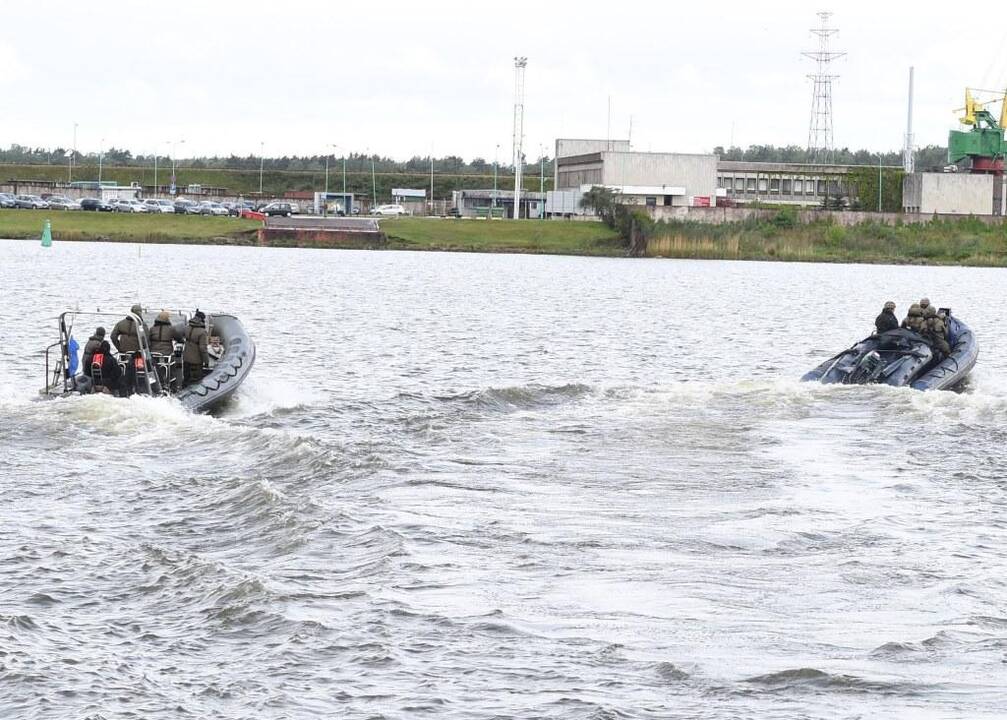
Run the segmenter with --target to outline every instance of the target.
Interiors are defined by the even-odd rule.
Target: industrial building
[[[1000,216],[1005,214],[1005,200],[1004,179],[1002,175],[986,174],[950,173],[916,173],[903,177],[903,212],[929,215],[940,214]]]
[[[475,189],[453,190],[452,197],[453,206],[459,217],[476,218],[514,218],[514,190]],[[535,219],[544,217],[545,205],[545,193],[523,191],[520,197],[520,218]]]
[[[702,207],[714,205],[742,205],[762,202],[808,206],[820,206],[827,197],[850,197],[856,195],[856,188],[849,176],[861,166],[722,160],[711,154],[655,153],[633,152],[625,140],[558,139],[556,143],[556,159],[554,171],[554,192],[545,210],[549,216],[576,214],[574,198],[596,185],[606,186],[620,193],[622,202],[653,207]],[[878,168],[883,173],[899,170],[893,167]]]
[[[858,189],[848,176],[855,171],[863,170],[864,166],[828,164],[785,163],[720,160],[717,167],[717,184],[730,204],[742,205],[759,202],[813,206],[821,205],[826,197],[855,197]],[[887,166],[873,169],[884,173],[898,172],[902,167]]]
[[[562,140],[556,140],[556,148],[554,178],[556,191],[578,191],[582,193],[594,186],[605,186],[619,193],[622,203],[652,206],[710,206],[716,203],[717,155],[708,154],[650,153],[629,151],[629,141],[585,140]]]

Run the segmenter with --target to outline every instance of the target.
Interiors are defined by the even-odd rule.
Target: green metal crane
[[[1007,104],[1004,100],[1005,92],[997,92],[998,98],[984,102],[977,102],[972,95],[972,90],[966,88],[965,115],[959,120],[962,124],[972,126],[969,130],[961,131],[955,130],[949,131],[948,146],[948,159],[950,163],[957,163],[966,159],[971,159],[971,173],[1003,173],[1004,160],[1007,150],[1004,134],[1007,127]],[[1001,101],[1001,112],[998,120],[985,106]]]

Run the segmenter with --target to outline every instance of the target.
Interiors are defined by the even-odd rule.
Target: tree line
[[[431,167],[431,156],[414,156],[404,162],[375,154],[351,153],[347,155],[282,156],[278,157],[241,156],[177,157],[175,163],[189,168],[252,171],[259,172],[260,164],[266,172],[324,172],[327,159],[330,173],[342,172],[344,156],[348,172],[371,172],[372,162],[376,173],[429,174]],[[13,144],[6,149],[0,148],[0,163],[34,165],[67,165],[72,150],[63,147],[45,148]],[[432,158],[434,174],[477,175],[493,175],[494,162],[480,157],[467,161],[457,155]],[[109,167],[128,167],[153,165],[154,154],[134,154],[127,149],[110,147],[101,153],[102,164]],[[526,174],[532,168],[539,169],[544,160],[546,174],[552,175],[552,161],[547,156],[533,160],[526,160]],[[74,153],[74,164],[98,164],[98,153],[78,153]],[[511,174],[513,167],[508,163],[499,163],[496,171],[501,174]],[[169,155],[158,155],[159,163],[170,163]]]
[[[738,147],[725,148],[720,145],[712,151],[724,160],[763,162],[815,163],[814,155],[805,148],[794,145],[783,146],[763,145],[752,145],[745,149]],[[878,153],[865,150],[851,150],[847,148],[833,150],[832,162],[838,164],[876,166],[880,163],[884,165],[902,165],[902,149]],[[938,171],[948,164],[946,146],[928,145],[915,150],[915,166],[920,171]]]
[[[328,159],[330,172],[341,172],[344,155],[328,155],[266,157],[229,155],[221,156],[175,158],[177,164],[196,169],[259,171],[260,163],[266,171],[322,172]],[[752,145],[746,148],[717,146],[712,151],[722,159],[767,162],[783,162],[802,163],[813,162],[813,155],[805,148],[798,146]],[[376,173],[430,174],[431,156],[414,156],[404,162],[375,154],[351,153],[345,157],[348,172],[370,172],[372,159]],[[71,151],[65,147],[45,148],[12,144],[7,149],[0,148],[0,164],[67,165]],[[492,161],[477,156],[468,162],[460,156],[449,155],[433,158],[434,174],[475,175],[492,175],[495,167]],[[878,152],[841,148],[833,151],[833,162],[848,165],[877,165],[879,161],[885,165],[900,165],[902,161],[901,150]],[[134,154],[127,149],[111,147],[102,152],[102,164],[111,167],[145,166],[154,164],[153,154]],[[929,145],[916,150],[916,167],[923,171],[939,170],[947,164],[947,150],[945,146]],[[552,175],[552,158],[526,159],[526,174],[539,169],[544,161],[546,175]],[[74,164],[98,164],[98,153],[75,153]],[[511,164],[502,162],[496,167],[499,174],[510,174],[514,170]],[[159,155],[159,161],[168,164],[169,156]]]

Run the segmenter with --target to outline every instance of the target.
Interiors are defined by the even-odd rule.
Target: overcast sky
[[[708,153],[716,145],[736,144],[807,144],[812,63],[800,54],[817,46],[810,32],[818,9],[833,9],[837,48],[849,54],[835,65],[834,116],[836,146],[877,150],[900,148],[905,129],[908,66],[916,66],[916,144],[944,144],[966,86],[998,88],[1007,83],[1007,8],[993,2],[959,16],[984,20],[980,28],[953,23],[958,11],[948,4],[849,0],[820,7],[800,2],[633,3],[567,2],[260,2],[87,3],[50,0],[43,3],[4,3],[0,20],[0,145],[70,146],[76,121],[80,151],[96,151],[102,142],[144,153],[168,153],[168,141],[185,139],[177,154],[257,155],[262,141],[267,155],[340,153],[366,150],[401,159],[427,154],[493,158],[498,143],[502,163],[510,155],[514,55],[528,56],[525,137],[526,156],[535,157],[557,137],[605,137],[610,96],[612,137],[626,137],[632,116],[635,149]]]

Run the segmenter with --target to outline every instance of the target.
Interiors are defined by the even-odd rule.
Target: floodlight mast
[[[525,70],[527,66],[527,57],[514,57],[515,79],[514,96],[513,135],[513,157],[515,176],[514,207],[513,219],[519,219],[523,172],[523,131],[525,80]]]

